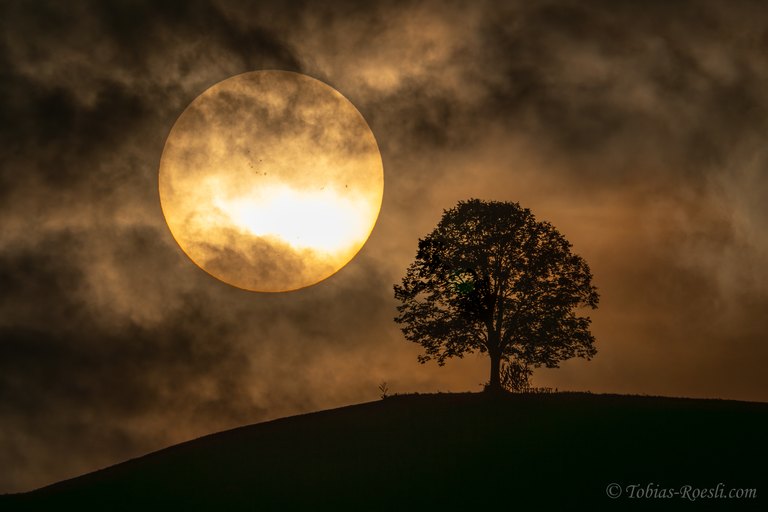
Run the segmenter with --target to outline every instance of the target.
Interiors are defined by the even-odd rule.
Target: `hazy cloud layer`
[[[486,360],[472,357],[437,368],[416,363],[417,348],[404,341],[393,321],[392,287],[415,254],[417,240],[434,227],[443,210],[468,197],[518,201],[559,228],[591,265],[602,304],[592,316],[599,354],[592,362],[576,361],[534,375],[534,383],[567,389],[767,400],[768,311],[768,153],[764,139],[768,129],[768,9],[757,2],[617,2],[613,1],[304,3],[198,2],[5,2],[0,2],[0,366],[0,467],[0,492],[29,489],[215,430],[289,414],[377,398],[377,385],[386,379],[394,392],[477,389],[486,378]],[[369,242],[349,266],[318,286],[283,295],[259,295],[217,282],[191,263],[173,241],[158,205],[157,170],[165,139],[178,114],[203,90],[231,75],[257,69],[298,70],[336,87],[365,115],[381,147],[385,171],[385,204]]]

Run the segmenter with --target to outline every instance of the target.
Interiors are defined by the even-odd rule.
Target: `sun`
[[[174,239],[194,263],[217,279],[239,288],[263,292],[291,291],[313,285],[331,276],[352,260],[368,239],[378,217],[383,197],[383,165],[376,140],[364,118],[349,100],[327,84],[303,74],[283,71],[256,71],[231,77],[207,89],[184,110],[170,131],[160,162],[159,189],[161,208]]]

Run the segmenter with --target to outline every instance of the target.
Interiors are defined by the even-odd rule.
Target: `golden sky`
[[[768,230],[768,144],[768,8],[754,2],[463,1],[455,2],[239,2],[235,1],[147,2],[0,2],[0,163],[0,468],[0,492],[29,489],[210,432],[285,415],[376,399],[383,380],[394,393],[478,390],[487,379],[487,358],[471,356],[439,367],[417,364],[418,347],[405,341],[394,322],[393,287],[415,255],[418,239],[433,229],[444,210],[469,197],[517,201],[557,227],[589,263],[602,300],[592,315],[598,356],[533,373],[534,385],[576,390],[768,401]],[[302,72],[335,87],[361,112],[376,137],[384,165],[385,191],[380,217],[367,244],[349,265],[319,285],[288,294],[255,294],[218,282],[189,261],[174,240],[163,219],[156,185],[165,140],[181,112],[205,89],[231,76],[260,68]]]

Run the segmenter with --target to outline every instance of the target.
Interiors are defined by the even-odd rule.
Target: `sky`
[[[601,306],[590,314],[598,352],[591,361],[574,360],[533,373],[533,385],[566,390],[768,401],[768,201],[768,27],[768,6],[759,2],[574,1],[326,2],[150,1],[0,2],[0,466],[0,493],[28,490],[212,432],[289,415],[377,399],[386,380],[391,393],[481,390],[489,372],[487,357],[470,355],[442,366],[418,363],[419,346],[405,341],[395,322],[394,287],[415,255],[418,239],[433,230],[444,210],[467,198],[517,202],[559,229],[591,267]],[[362,113],[376,137],[384,166],[384,199],[377,224],[359,255],[337,274],[315,286],[284,294],[261,294],[238,289],[212,278],[186,258],[165,224],[158,198],[158,166],[167,135],[183,109],[205,89],[235,74],[264,68],[301,72],[335,87]]]

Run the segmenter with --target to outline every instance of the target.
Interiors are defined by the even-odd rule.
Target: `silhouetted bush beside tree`
[[[477,351],[488,354],[491,362],[488,390],[502,390],[502,366],[504,362],[504,387],[518,391],[528,386],[532,367],[557,367],[560,361],[574,357],[591,358],[596,352],[589,317],[578,314],[580,308],[596,308],[599,297],[588,265],[581,257],[571,252],[571,244],[549,222],[537,221],[531,211],[515,203],[471,199],[445,211],[436,228],[419,242],[415,261],[409,266],[401,284],[394,287],[395,297],[399,300],[397,321],[407,340],[420,344],[425,352],[418,357],[421,364],[434,358],[440,366],[449,358]]]
[[[526,392],[531,389],[530,380],[533,371],[526,362],[515,359],[501,362],[501,368],[500,383],[502,388],[508,391],[515,392]]]

